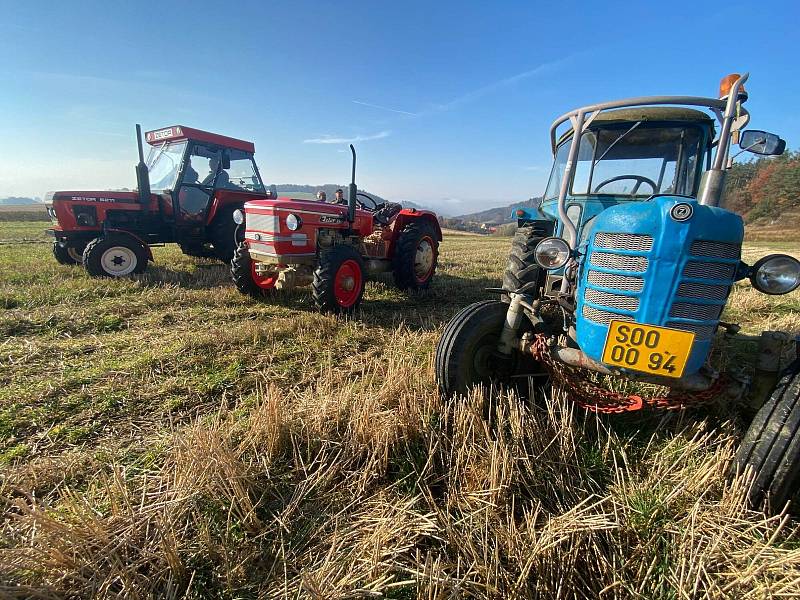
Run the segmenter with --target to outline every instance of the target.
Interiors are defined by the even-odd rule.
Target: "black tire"
[[[366,281],[366,275],[363,260],[355,248],[347,245],[338,245],[324,251],[320,254],[319,263],[313,274],[312,293],[317,308],[322,312],[328,312],[338,314],[350,314],[355,311],[362,300]],[[337,276],[342,269],[347,269],[353,277],[353,288],[345,289],[341,286],[337,286]],[[347,275],[343,270],[342,275]]]
[[[214,255],[220,260],[224,262],[231,262],[235,251],[244,238],[244,228],[242,227],[237,232],[237,225],[233,220],[233,211],[241,206],[232,208],[227,208],[216,216],[209,229],[209,237],[214,249]]]
[[[230,268],[232,279],[238,291],[243,294],[256,298],[263,298],[272,295],[275,291],[275,287],[269,288],[259,286],[253,278],[252,261],[245,243],[240,243],[235,250],[230,263]]]
[[[188,244],[180,244],[180,248],[183,254],[191,257],[200,258],[212,258],[216,257],[216,253],[215,249],[204,245]]]
[[[498,300],[485,300],[466,307],[454,316],[447,325],[437,345],[435,357],[435,375],[440,392],[446,398],[467,394],[474,385],[515,390],[520,397],[527,398],[529,389],[528,378],[517,376],[528,373],[540,375],[545,371],[533,358],[516,352],[508,359],[497,354],[496,350],[508,308],[507,304]],[[522,333],[533,329],[527,318],[523,323]],[[540,387],[547,383],[547,378],[541,376],[535,384]]]
[[[120,235],[112,235],[97,238],[88,243],[83,254],[83,264],[89,274],[95,277],[120,277],[144,272],[147,267],[148,259],[147,252],[144,246],[133,238]]]
[[[546,277],[546,271],[540,268],[534,260],[534,250],[541,240],[552,235],[554,228],[554,222],[548,221],[534,221],[536,222],[519,227],[513,239],[507,265],[503,276],[502,285],[503,289],[510,291],[515,291],[530,283],[536,284],[536,288],[527,293],[537,296],[537,290],[545,285]],[[508,300],[508,296],[504,293],[503,298]]]
[[[74,265],[82,263],[82,254],[84,249],[84,245],[79,245],[69,244],[65,242],[55,241],[52,250],[55,258],[58,263],[64,265]]]
[[[410,223],[403,228],[394,249],[392,264],[394,280],[398,288],[405,290],[419,290],[426,289],[434,275],[437,266],[439,241],[437,232],[430,222],[424,220]]]
[[[768,400],[758,412],[746,433],[734,459],[732,474],[737,475],[748,473],[752,476],[747,498],[750,505],[756,508],[764,507],[777,514],[800,490],[800,368],[795,364],[788,373],[777,384]]]

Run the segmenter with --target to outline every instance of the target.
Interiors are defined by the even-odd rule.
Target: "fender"
[[[149,261],[154,262],[154,258],[150,247],[148,243],[143,240],[139,237],[129,231],[113,228],[105,228],[104,235],[111,233],[122,236],[131,238],[140,243],[146,250]]]

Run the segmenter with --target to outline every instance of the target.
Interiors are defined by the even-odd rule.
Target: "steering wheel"
[[[359,207],[370,212],[374,212],[378,210],[380,206],[372,197],[365,193],[361,192],[357,192],[356,197],[356,202]],[[361,200],[360,198],[364,198],[366,200]]]
[[[622,175],[610,178],[602,182],[595,187],[593,193],[599,193],[599,189],[610,183],[622,180],[631,179],[637,181],[637,182],[630,194],[632,196],[636,195],[637,192],[642,183],[648,184],[652,189],[652,193],[655,194],[659,186],[655,182],[648,178],[640,175]]]

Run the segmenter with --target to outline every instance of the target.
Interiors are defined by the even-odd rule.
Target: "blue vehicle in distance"
[[[759,336],[741,336],[737,325],[719,321],[734,283],[747,278],[756,289],[767,294],[786,294],[800,286],[800,261],[788,255],[768,255],[749,266],[740,259],[745,227],[740,216],[720,206],[727,171],[740,153],[782,155],[786,142],[773,133],[743,129],[749,121],[744,84],[748,76],[735,74],[722,79],[719,97],[671,96],[640,97],[585,106],[562,115],[552,124],[550,134],[554,162],[547,188],[538,207],[517,209],[518,228],[512,246],[498,299],[468,305],[449,321],[437,346],[435,368],[438,386],[446,398],[467,394],[475,386],[512,388],[522,396],[538,393],[547,386],[558,385],[575,401],[592,411],[616,413],[648,407],[681,408],[726,395],[747,399],[758,411],[735,459],[734,474],[750,474],[749,502],[779,510],[800,488],[800,362],[784,359],[795,354],[795,338],[783,332],[764,332]],[[755,376],[720,374],[707,360],[720,332],[759,345]],[[649,398],[603,389],[591,375],[596,373],[664,386],[670,392]]]

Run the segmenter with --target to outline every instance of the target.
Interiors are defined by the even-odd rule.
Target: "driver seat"
[[[373,214],[373,223],[382,227],[388,226],[394,218],[402,209],[402,205],[395,203],[387,203]]]

